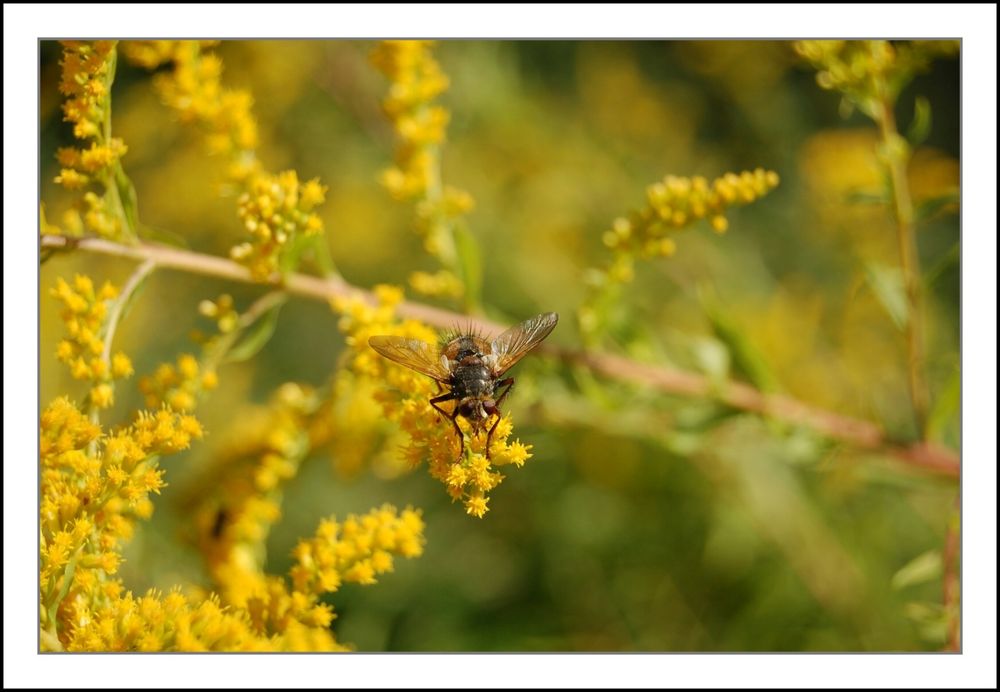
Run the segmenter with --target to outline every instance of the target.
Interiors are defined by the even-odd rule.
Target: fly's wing
[[[442,382],[449,382],[450,374],[442,363],[436,349],[425,341],[397,336],[374,336],[369,338],[369,345],[377,352],[388,359]]]
[[[541,314],[507,330],[494,339],[491,346],[491,353],[495,358],[495,376],[500,376],[549,335],[558,321],[558,316],[555,312]]]

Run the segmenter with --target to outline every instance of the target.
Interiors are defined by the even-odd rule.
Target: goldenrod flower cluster
[[[316,179],[302,183],[294,170],[275,174],[264,171],[254,152],[258,142],[257,128],[251,112],[252,100],[249,92],[224,88],[221,81],[222,61],[216,54],[203,52],[204,41],[147,41],[126,43],[124,50],[127,57],[144,66],[153,67],[165,62],[173,62],[173,71],[156,76],[156,85],[165,103],[176,111],[182,121],[200,124],[206,131],[208,150],[229,157],[229,179],[240,187],[238,214],[248,240],[232,247],[230,257],[248,267],[257,280],[266,280],[278,271],[288,271],[294,267],[284,266],[287,258],[296,256],[294,252],[296,240],[316,236],[323,231],[323,222],[313,210],[324,201],[327,188]]]
[[[116,41],[64,41],[60,90],[64,97],[63,107],[64,119],[72,124],[75,138],[88,142],[78,147],[62,147],[56,154],[62,170],[54,181],[70,190],[79,190],[97,181],[105,187],[105,194],[85,193],[77,207],[66,211],[63,218],[63,229],[48,224],[47,231],[54,234],[81,235],[85,230],[105,238],[119,239],[123,229],[121,205],[115,179],[120,159],[128,150],[122,139],[110,137],[110,92],[115,70]]]
[[[677,243],[668,235],[687,227],[702,219],[708,219],[714,231],[724,233],[728,228],[728,221],[725,215],[725,208],[740,204],[748,204],[765,195],[778,185],[779,179],[775,172],[759,168],[752,172],[728,173],[710,182],[700,175],[690,178],[669,175],[647,188],[647,206],[629,215],[615,219],[611,229],[602,236],[603,243],[615,252],[615,260],[609,272],[613,280],[624,283],[632,280],[632,261],[634,257],[646,258],[674,255]]]
[[[392,81],[390,92],[383,102],[383,108],[393,124],[401,143],[397,151],[397,165],[382,173],[382,182],[395,198],[405,200],[424,197],[429,189],[439,184],[437,153],[435,147],[443,141],[450,114],[441,106],[432,104],[433,100],[448,88],[450,82],[432,55],[433,41],[409,40],[383,41],[373,52],[371,58],[374,65]]]
[[[71,285],[60,277],[50,293],[64,305],[61,316],[67,328],[68,338],[59,342],[56,356],[69,367],[72,376],[76,379],[90,381],[92,385],[88,398],[90,404],[99,409],[109,408],[113,404],[114,396],[113,379],[127,378],[133,374],[132,361],[121,351],[110,357],[105,356],[104,330],[110,307],[118,294],[117,289],[109,283],[105,283],[100,290],[96,290],[91,279],[84,275],[77,275]]]
[[[322,521],[314,538],[301,541],[294,552],[296,562],[291,571],[291,583],[264,572],[266,540],[271,527],[281,517],[281,490],[294,475],[311,447],[307,427],[322,403],[314,391],[289,383],[280,388],[264,420],[252,420],[249,428],[257,433],[244,437],[241,448],[232,450],[233,461],[223,464],[214,475],[200,484],[206,491],[195,514],[199,544],[224,605],[248,613],[252,629],[257,635],[270,637],[274,648],[285,650],[342,650],[328,628],[334,617],[331,607],[318,601],[322,594],[336,591],[342,582],[375,583],[375,575],[393,570],[393,556],[416,557],[423,551],[423,524],[417,512],[408,508],[401,514],[387,505],[362,517],[350,516],[340,525],[333,518]]]
[[[76,625],[72,630],[65,647],[68,651],[132,651],[147,652],[170,651],[269,651],[275,648],[271,640],[259,636],[253,629],[247,612],[223,608],[216,596],[193,603],[176,589],[166,594],[151,590],[143,597],[135,597],[131,592],[121,593],[121,582],[113,582],[117,593],[110,595],[96,608],[83,605],[75,608]]]
[[[321,521],[313,538],[302,540],[293,551],[295,562],[290,571],[291,591],[284,580],[272,577],[267,579],[263,588],[256,591],[247,598],[246,608],[256,631],[296,639],[298,649],[327,650],[344,648],[335,642],[327,629],[335,616],[331,606],[318,601],[323,594],[336,592],[345,581],[366,585],[376,583],[376,575],[393,571],[394,556],[417,557],[422,553],[424,524],[418,511],[408,507],[401,513],[388,504],[361,516],[350,515],[341,524],[333,517]]]
[[[313,390],[294,384],[287,384],[280,387],[264,416],[246,418],[246,429],[239,437],[240,443],[229,451],[221,464],[199,483],[205,494],[199,498],[194,520],[198,530],[198,542],[211,575],[225,602],[242,607],[250,596],[265,587],[266,576],[263,571],[266,539],[271,528],[281,517],[281,492],[285,483],[295,477],[301,462],[310,449],[307,428],[309,417],[316,412],[320,402]]]
[[[158,493],[164,484],[157,457],[185,449],[204,432],[196,419],[164,409],[154,413],[141,413],[134,424],[106,434],[66,398],[56,399],[42,414],[40,428],[41,495],[40,514],[41,529],[40,606],[46,648],[87,648],[95,635],[83,633],[91,624],[110,636],[109,625],[104,624],[99,614],[107,615],[122,591],[120,582],[112,578],[120,564],[120,542],[131,537],[136,519],[146,519],[153,513],[149,493]]]
[[[215,301],[207,300],[203,300],[199,305],[198,310],[201,315],[211,319],[216,322],[219,332],[223,334],[229,334],[237,328],[239,319],[239,313],[235,308],[232,296],[228,294],[222,294]]]
[[[512,424],[509,414],[500,420],[491,441],[490,460],[485,457],[486,430],[474,436],[465,421],[459,418],[468,446],[462,450],[452,427],[427,402],[438,393],[433,379],[388,361],[368,346],[369,337],[377,335],[396,335],[436,344],[438,336],[433,330],[413,320],[398,321],[394,309],[402,299],[401,290],[381,285],[375,289],[379,303],[373,306],[360,299],[342,299],[335,301],[335,309],[342,315],[339,325],[351,350],[349,367],[357,376],[367,378],[377,383],[375,398],[381,405],[386,418],[397,423],[410,438],[401,453],[412,468],[427,460],[430,474],[445,485],[450,497],[462,501],[469,515],[481,517],[487,512],[488,495],[504,478],[495,467],[512,464],[519,467],[530,457],[529,446],[509,439],[512,434]]]
[[[255,172],[245,182],[245,190],[238,199],[238,213],[245,230],[251,239],[232,248],[230,254],[232,258],[248,266],[256,278],[264,279],[279,270],[283,251],[289,247],[296,238],[314,236],[322,232],[323,222],[313,209],[324,201],[327,188],[314,179],[304,183],[299,182],[296,172],[292,170],[273,175],[265,172]]]
[[[464,290],[462,281],[456,273],[456,251],[452,228],[455,222],[474,208],[474,201],[466,191],[442,184],[440,149],[450,117],[448,110],[432,101],[448,88],[449,81],[432,55],[433,41],[413,40],[395,40],[381,42],[372,54],[372,62],[391,82],[389,94],[383,101],[383,108],[392,123],[399,141],[395,156],[395,165],[382,173],[381,182],[395,199],[416,201],[417,229],[423,239],[426,251],[443,263],[446,269],[434,275],[418,272],[410,278],[411,287],[425,295],[453,297],[461,295]]]
[[[152,375],[141,377],[138,384],[140,391],[144,394],[147,408],[154,409],[165,405],[176,411],[187,412],[193,411],[202,392],[214,389],[218,384],[218,377],[214,369],[203,370],[197,359],[191,354],[182,354],[177,360],[176,364],[166,363],[159,365]]]
[[[426,296],[456,298],[461,297],[464,291],[464,286],[461,280],[452,272],[448,270],[440,270],[433,273],[421,271],[412,272],[408,279],[410,287],[418,293]]]
[[[738,174],[730,172],[711,181],[701,176],[690,178],[670,175],[646,188],[647,204],[641,209],[614,220],[611,228],[602,235],[603,244],[613,251],[613,259],[604,269],[591,271],[591,294],[578,311],[578,320],[585,337],[593,342],[606,319],[605,313],[610,310],[615,287],[633,281],[635,260],[671,256],[676,252],[676,243],[671,235],[706,218],[715,232],[724,234],[730,225],[725,213],[729,207],[751,203],[767,194],[780,183],[777,173],[758,168],[753,171],[744,171]]]
[[[928,69],[934,57],[955,54],[959,48],[959,41],[913,41],[891,42],[883,40],[864,41],[854,40],[810,40],[795,42],[795,50],[818,70],[816,80],[821,88],[840,91],[846,95],[868,115],[878,117],[879,104],[887,95],[892,101],[914,75]],[[891,94],[879,94],[880,82],[890,90]]]
[[[150,70],[166,63],[172,63],[174,71],[158,74],[155,78],[156,87],[166,105],[173,108],[182,122],[201,124],[207,131],[206,141],[210,151],[232,156],[254,167],[253,151],[258,143],[257,126],[251,112],[252,98],[248,91],[228,89],[222,86],[221,77],[223,66],[217,55],[202,51],[216,42],[184,40],[161,41],[128,41],[123,43],[122,53],[132,62]]]

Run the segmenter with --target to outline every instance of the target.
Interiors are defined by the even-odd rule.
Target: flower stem
[[[926,440],[929,403],[929,394],[924,372],[925,363],[924,344],[924,311],[920,263],[915,234],[914,211],[907,175],[907,165],[910,157],[909,146],[898,132],[894,112],[895,99],[891,96],[884,76],[879,74],[874,81],[879,101],[875,116],[879,129],[884,156],[893,194],[893,207],[903,280],[908,306],[908,318],[906,323],[908,382],[912,406],[919,437]]]

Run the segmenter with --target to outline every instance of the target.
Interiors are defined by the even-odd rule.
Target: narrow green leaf
[[[866,264],[867,280],[869,285],[873,292],[896,326],[900,329],[905,328],[909,318],[909,309],[906,296],[903,276],[900,269],[873,262]]]
[[[931,106],[927,98],[923,96],[918,96],[915,101],[914,108],[914,116],[906,135],[908,140],[913,147],[918,146],[924,142],[930,134],[932,123],[932,113]]]
[[[862,205],[876,205],[881,206],[888,205],[890,201],[887,191],[862,188],[856,188],[846,193],[845,202],[849,204]]]
[[[942,274],[953,266],[958,264],[960,257],[960,245],[957,241],[948,250],[945,254],[940,257],[936,263],[927,270],[924,277],[924,281],[926,288],[932,286]]]
[[[729,350],[733,369],[744,376],[761,391],[772,392],[780,388],[779,382],[763,355],[744,332],[737,322],[707,290],[699,290],[699,296],[702,306],[716,336]]]
[[[941,213],[957,213],[959,208],[960,200],[960,194],[956,189],[943,194],[925,199],[916,204],[914,212],[915,218],[918,223],[924,222]]]
[[[941,604],[924,602],[907,603],[904,609],[905,615],[916,625],[922,639],[926,641],[942,645],[947,638],[948,616]]]
[[[130,293],[126,296],[119,321],[123,321],[127,317],[138,298],[144,290],[151,275],[156,272],[154,268],[141,277]]]
[[[690,350],[699,369],[716,382],[723,382],[728,378],[730,366],[730,354],[726,346],[715,339],[707,337],[692,337],[690,345]]]
[[[465,288],[465,302],[468,307],[478,307],[480,303],[482,283],[482,262],[480,249],[474,235],[463,225],[459,224],[454,227],[454,235],[461,280]]]
[[[303,255],[313,242],[313,236],[297,235],[283,248],[279,257],[279,271],[283,276],[298,270]]]
[[[944,387],[934,402],[927,421],[927,437],[932,440],[940,441],[947,426],[955,419],[960,405],[961,395],[961,373],[957,367],[952,373]]]
[[[190,246],[184,237],[177,233],[163,229],[156,228],[145,224],[139,225],[139,236],[144,239],[153,241],[170,246],[187,250]]]
[[[893,589],[898,590],[911,586],[928,582],[939,578],[942,573],[943,565],[941,553],[937,550],[930,550],[916,557],[896,572],[892,578],[891,583]]]
[[[115,167],[115,181],[128,225],[133,233],[137,233],[139,228],[138,213],[138,203],[136,189],[120,164]]]
[[[277,325],[278,317],[282,303],[273,306],[244,332],[241,337],[227,353],[221,361],[225,363],[240,362],[250,359],[260,351],[267,343],[274,333]]]
[[[321,273],[325,277],[330,277],[338,274],[337,270],[331,255],[325,234],[317,233],[311,237],[311,255]]]

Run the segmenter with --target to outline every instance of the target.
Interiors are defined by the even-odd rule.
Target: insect
[[[446,392],[429,400],[431,406],[451,421],[459,437],[461,449],[465,437],[455,419],[459,416],[466,418],[476,433],[484,429],[491,418],[496,417],[487,433],[486,455],[489,459],[490,439],[501,417],[499,407],[513,387],[514,377],[503,377],[508,370],[549,335],[559,321],[556,313],[550,312],[535,316],[505,331],[490,342],[469,330],[448,336],[438,348],[420,340],[396,336],[372,336],[368,344],[382,356],[430,377],[448,388]],[[449,401],[456,402],[450,413],[439,405]]]

